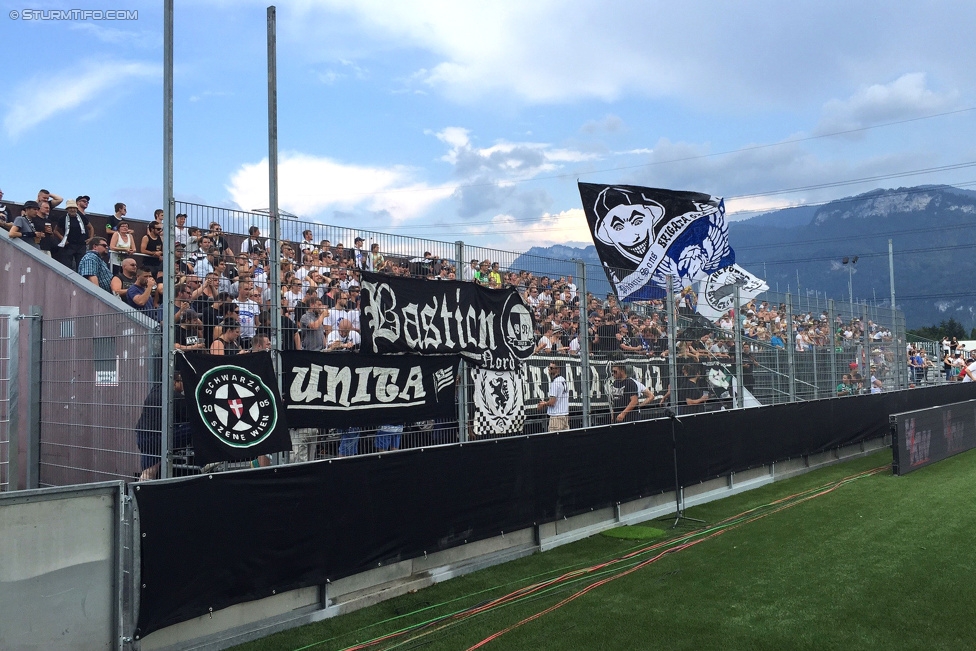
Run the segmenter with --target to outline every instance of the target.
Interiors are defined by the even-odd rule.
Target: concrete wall
[[[49,651],[53,649],[87,651],[119,648],[120,595],[118,542],[120,521],[119,507],[124,489],[122,482],[81,487],[0,494],[0,649],[12,651]]]

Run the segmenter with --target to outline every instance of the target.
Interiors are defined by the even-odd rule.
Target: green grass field
[[[367,609],[236,647],[246,651],[325,650],[354,648],[447,650],[466,649],[554,606],[591,585],[590,591],[478,647],[489,649],[686,649],[690,650],[769,649],[884,649],[976,649],[976,450],[901,477],[891,476],[890,469],[836,485],[839,480],[890,463],[890,451],[885,451],[691,509],[687,515],[707,520],[709,537],[687,526],[666,533],[670,540],[652,551],[634,553],[666,540],[599,536],[459,578]],[[567,573],[628,556],[632,557],[571,578],[464,617],[442,618]],[[723,520],[757,508],[732,528],[720,526]],[[406,629],[403,633],[366,647],[366,642]],[[675,540],[701,541],[678,551]],[[629,574],[598,584],[629,569]],[[820,495],[813,488],[835,488]],[[649,563],[666,548],[674,550]],[[664,529],[667,523],[645,523]]]

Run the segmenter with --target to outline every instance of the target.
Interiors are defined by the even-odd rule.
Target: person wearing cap
[[[370,269],[370,262],[368,253],[363,248],[365,239],[361,237],[356,237],[354,241],[354,248],[352,252],[352,259],[357,270]]]
[[[37,249],[40,249],[40,244],[43,234],[37,231],[33,222],[37,218],[39,205],[34,201],[27,201],[24,205],[22,214],[15,218],[12,224],[8,235],[12,239],[21,239],[27,244]]]
[[[108,253],[108,244],[104,237],[92,237],[88,243],[89,251],[80,259],[78,267],[78,273],[97,286],[108,292],[112,292],[112,284],[113,275],[107,263]]]
[[[63,264],[74,271],[77,271],[79,262],[86,252],[86,244],[94,235],[93,228],[85,215],[80,212],[75,200],[67,200],[66,205],[66,213],[63,221],[56,224],[54,228],[55,233],[60,239],[54,256]]]
[[[190,261],[185,258],[186,245],[182,243],[176,243],[174,246],[174,253],[176,272],[179,275],[184,275],[194,273],[195,265]]]
[[[183,244],[184,246],[188,246],[190,233],[188,228],[186,226],[187,215],[184,213],[180,213],[175,216],[176,224],[174,228],[174,242]]]
[[[87,195],[81,195],[76,198],[75,202],[79,212],[83,215],[86,215],[87,208],[90,202],[90,197]]]

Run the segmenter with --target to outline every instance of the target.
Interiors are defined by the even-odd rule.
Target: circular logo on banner
[[[219,366],[204,373],[197,386],[196,397],[201,418],[210,432],[225,444],[237,448],[247,448],[259,444],[271,434],[277,423],[277,410],[273,395],[259,376],[235,366]]]
[[[533,353],[535,344],[532,312],[522,301],[518,294],[513,292],[504,306],[502,323],[504,330],[504,339],[509,349],[516,358],[522,360],[526,359]]]

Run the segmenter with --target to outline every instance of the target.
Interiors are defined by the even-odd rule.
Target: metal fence
[[[178,202],[175,209],[191,230],[177,239],[187,246],[177,256],[177,268],[163,275],[166,282],[186,282],[193,292],[207,285],[207,275],[217,278],[213,294],[231,302],[245,292],[260,305],[252,331],[268,333],[277,349],[301,346],[302,299],[310,292],[329,292],[355,313],[357,271],[364,268],[398,275],[479,281],[489,286],[516,286],[536,315],[538,350],[521,371],[526,416],[521,433],[542,432],[546,427],[546,413],[536,405],[549,394],[548,362],[563,361],[571,399],[570,427],[610,424],[611,363],[622,362],[645,390],[640,397],[639,418],[663,417],[665,406],[681,412],[736,408],[900,388],[940,380],[938,372],[915,378],[908,375],[903,314],[886,308],[765,292],[714,323],[694,314],[695,295],[678,289],[658,297],[618,305],[603,266],[570,260],[308,222],[288,217],[275,224],[267,215]],[[44,320],[43,333],[40,486],[155,476],[152,459],[140,454],[136,433],[154,387],[166,376],[159,325],[140,313]],[[475,431],[475,403],[470,366],[461,372],[457,418],[404,424],[402,432],[361,428],[355,445],[340,445],[344,433],[328,427],[292,431],[294,450],[273,462],[301,460],[466,441],[486,434]],[[156,418],[141,422],[144,438],[151,431],[163,461],[160,476],[199,471],[185,451],[173,451]],[[694,406],[686,400],[696,391],[710,399]],[[205,345],[209,343],[215,321],[203,324]],[[284,317],[276,324],[273,307]]]
[[[120,479],[131,480],[139,476],[142,468],[135,433],[148,396],[161,377],[160,334],[155,323],[140,313],[132,312],[68,318],[45,318],[42,323],[41,388],[39,449],[39,486],[58,486]]]
[[[0,492],[10,490],[17,487],[16,467],[17,463],[16,429],[17,371],[17,349],[16,340],[12,340],[12,330],[15,330],[16,317],[19,312],[16,308],[0,307]]]

